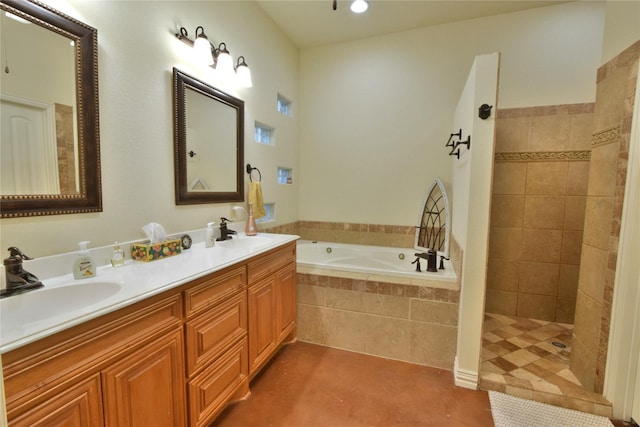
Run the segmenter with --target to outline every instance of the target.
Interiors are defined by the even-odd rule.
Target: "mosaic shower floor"
[[[512,395],[607,417],[611,417],[611,404],[601,395],[585,391],[578,380],[569,369],[569,361],[572,330],[572,325],[530,319],[511,317],[497,314],[485,313],[480,374],[480,388],[484,390],[494,390]]]

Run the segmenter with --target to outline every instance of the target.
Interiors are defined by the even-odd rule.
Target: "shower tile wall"
[[[627,163],[640,51],[640,40],[598,69],[593,138],[591,142],[591,162],[586,203],[584,238],[582,248],[582,262],[580,272],[570,368],[581,382],[585,389],[601,393],[603,389],[608,342],[620,225],[627,173]]]
[[[494,167],[486,304],[486,312],[573,324],[580,261],[588,176],[594,104],[562,105],[498,110],[496,124],[496,153]]]

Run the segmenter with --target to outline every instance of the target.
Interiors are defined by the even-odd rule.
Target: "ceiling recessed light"
[[[351,11],[355,13],[361,13],[365,12],[368,8],[368,4],[366,0],[355,0],[351,5]]]

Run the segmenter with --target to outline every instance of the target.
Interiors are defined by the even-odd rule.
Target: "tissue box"
[[[152,244],[149,241],[141,243],[133,243],[131,246],[132,259],[147,262],[164,258],[180,254],[182,251],[181,239],[174,239]]]

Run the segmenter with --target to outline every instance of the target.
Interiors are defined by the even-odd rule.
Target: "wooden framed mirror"
[[[240,202],[244,200],[244,188],[242,168],[243,162],[244,132],[244,102],[201,81],[175,68],[173,70],[175,198],[177,205],[232,202]]]
[[[0,0],[2,19],[3,60],[0,81],[2,108],[2,168],[0,199],[1,218],[97,212],[102,211],[99,134],[97,47],[97,30],[90,26],[35,0]]]

